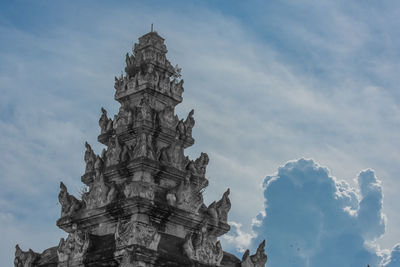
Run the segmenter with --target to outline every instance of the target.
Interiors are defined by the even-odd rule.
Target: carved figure
[[[152,119],[153,113],[152,109],[150,105],[148,96],[146,94],[141,100],[139,105],[140,111],[140,112],[138,115],[138,119],[141,120],[153,121]]]
[[[227,223],[227,216],[229,211],[231,207],[231,203],[229,197],[230,191],[229,187],[226,192],[223,195],[221,199],[216,204],[216,208],[218,216],[219,221],[221,221],[225,223]]]
[[[155,192],[154,186],[144,182],[129,182],[131,183],[126,183],[123,192],[126,198],[139,197],[151,200],[154,200],[154,190]]]
[[[100,175],[96,177],[88,193],[84,194],[82,198],[85,203],[87,208],[93,208],[100,207],[106,205],[110,203],[116,198],[117,192],[115,185],[107,185],[104,180],[104,176],[105,175],[101,174]]]
[[[265,253],[265,239],[259,246],[257,249],[257,251],[255,255],[249,256],[250,252],[247,249],[242,258],[241,267],[264,267],[267,261],[267,256]]]
[[[178,170],[183,170],[187,164],[188,160],[184,155],[184,150],[183,146],[182,141],[179,140],[179,133],[175,138],[175,140],[168,146],[160,149],[159,154],[159,161],[164,164],[167,165],[171,165],[175,168],[180,169]]]
[[[153,143],[152,135],[150,134],[147,135],[144,131],[137,137],[136,142],[134,148],[134,153],[133,151],[134,158],[142,157],[146,157],[150,159],[155,160],[154,146]]]
[[[82,203],[72,195],[69,194],[66,187],[63,183],[64,182],[60,182],[60,192],[58,196],[59,201],[62,207],[61,214],[62,217],[71,215],[82,207]]]
[[[180,139],[184,140],[186,137],[186,129],[183,119],[179,121],[177,125],[176,130],[178,131]]]
[[[133,117],[131,109],[128,108],[124,106],[121,106],[118,114],[115,118],[114,123],[114,128],[117,129],[124,126],[131,126],[133,122],[132,117]]]
[[[132,55],[130,56],[128,52],[126,55],[126,64],[125,71],[129,79],[135,75],[136,73],[136,59],[134,55]]]
[[[35,266],[35,262],[39,259],[40,255],[41,254],[36,253],[30,249],[26,252],[22,251],[17,243],[16,248],[15,254],[14,265],[16,267],[33,267]]]
[[[196,175],[204,176],[206,172],[206,166],[208,165],[209,159],[208,155],[207,154],[202,152],[199,158],[194,161],[190,161],[188,165],[187,164],[187,169]]]
[[[105,161],[105,165],[106,167],[110,166],[115,165],[121,162],[122,147],[121,146],[119,140],[117,136],[115,136],[114,141],[113,143],[112,140],[109,144],[108,148],[105,155],[106,157]]]
[[[177,115],[174,115],[174,107],[172,106],[167,106],[165,109],[158,114],[159,122],[160,125],[171,129],[175,129],[179,120]]]
[[[192,174],[188,173],[183,181],[179,185],[168,192],[166,197],[168,205],[174,206],[178,208],[197,213],[203,203],[203,199],[202,192],[192,185],[190,179]]]
[[[67,239],[61,238],[57,249],[57,253],[59,262],[63,262],[71,260],[75,260],[83,257],[90,246],[90,238],[88,233],[76,229],[76,225],[74,226],[75,230],[68,235]]]
[[[96,156],[90,145],[86,142],[85,143],[86,150],[85,152],[84,159],[86,164],[85,173],[91,172],[94,171],[94,167],[96,159]]]
[[[118,247],[133,245],[138,245],[148,248],[146,249],[157,250],[158,245],[161,237],[158,233],[156,228],[150,225],[145,224],[137,221],[131,220],[125,223],[123,223],[119,220],[116,227],[115,238],[117,248]]]
[[[103,108],[101,108],[102,114],[99,120],[99,124],[101,128],[101,134],[103,134],[107,132],[112,129],[112,120],[107,117],[107,111]]]
[[[220,242],[216,241],[216,237],[210,233],[207,229],[207,221],[205,220],[202,224],[200,229],[194,234],[189,233],[186,237],[183,246],[183,251],[186,256],[193,260],[196,260],[202,263],[219,266],[222,260],[223,256],[223,251]]]
[[[115,82],[114,87],[117,91],[117,92],[122,89],[124,89],[123,85],[124,81],[124,78],[122,74],[121,75],[119,78],[115,76]]]
[[[189,113],[184,123],[185,125],[186,133],[188,136],[192,136],[192,130],[195,124],[195,120],[193,116],[194,114],[194,110],[192,109]]]

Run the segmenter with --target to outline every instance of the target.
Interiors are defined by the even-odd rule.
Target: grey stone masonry
[[[229,198],[230,190],[226,190],[221,199],[206,206],[203,201],[203,190],[209,185],[205,175],[209,158],[206,153],[201,153],[197,159],[189,159],[184,153],[184,149],[194,144],[192,133],[195,122],[193,109],[183,120],[174,114],[175,106],[182,102],[183,82],[178,66],[173,67],[166,57],[167,49],[162,38],[153,30],[139,38],[139,43],[134,45],[133,54],[126,54],[125,74],[115,78],[115,98],[121,105],[118,113],[111,119],[105,109],[101,108],[99,141],[107,147],[97,156],[89,144],[85,143],[86,151],[84,157],[86,167],[81,181],[89,187],[80,200],[69,193],[67,188],[61,181],[60,186],[59,201],[61,205],[61,215],[56,225],[68,233],[68,238],[62,238],[57,246],[50,248],[39,254],[30,250],[24,253],[17,244],[15,256],[15,266],[57,266],[61,267],[90,266],[140,266],[144,267],[157,266],[229,266],[254,267],[265,266],[267,258],[264,250],[265,242],[262,243],[255,254],[250,256],[247,250],[242,260],[229,253],[223,251],[218,237],[228,232],[230,228],[227,221],[231,203]]]

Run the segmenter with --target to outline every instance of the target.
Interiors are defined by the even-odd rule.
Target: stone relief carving
[[[62,207],[61,211],[61,215],[62,217],[71,215],[77,211],[82,207],[82,202],[77,199],[72,195],[69,194],[66,187],[63,183],[64,182],[60,182],[60,192],[58,196],[59,201]]]
[[[35,261],[39,260],[40,254],[36,253],[30,249],[29,250],[25,252],[20,249],[19,245],[16,245],[15,257],[14,262],[14,266],[17,267],[34,267],[35,265]]]
[[[229,187],[226,192],[223,195],[221,199],[216,204],[216,209],[218,216],[218,220],[223,222],[226,223],[227,223],[227,219],[228,213],[231,207],[231,203],[229,197],[230,191]]]
[[[126,64],[125,71],[127,75],[127,78],[130,79],[135,76],[135,75],[137,71],[137,63],[136,59],[134,55],[129,55],[129,53],[127,53],[126,56]]]
[[[142,120],[153,121],[153,111],[150,105],[150,103],[149,99],[147,95],[144,95],[140,102],[139,107],[140,112],[137,115],[137,120],[142,121]]]
[[[141,134],[137,136],[135,144],[133,150],[133,158],[144,157],[146,157],[150,159],[155,160],[156,158],[154,150],[153,138],[151,134],[147,134],[143,131]]]
[[[74,225],[74,231],[69,234],[66,240],[63,238],[61,238],[57,249],[57,254],[59,262],[63,262],[71,260],[76,260],[82,258],[85,254],[91,245],[89,233],[80,230],[76,230],[76,225]]]
[[[241,267],[264,267],[267,261],[267,256],[265,253],[265,239],[259,246],[257,249],[256,254],[250,256],[250,253],[247,249],[243,256],[241,264]]]
[[[202,152],[199,158],[198,158],[194,161],[191,160],[188,164],[186,168],[195,175],[204,176],[206,172],[206,166],[208,165],[209,159],[208,155],[206,153]]]
[[[146,198],[144,199],[154,200],[154,193],[155,189],[153,185],[143,182],[138,182],[134,181],[136,182],[129,182],[125,184],[123,192],[126,198],[139,197]]]
[[[131,109],[122,105],[119,110],[119,112],[114,121],[114,128],[117,129],[124,126],[131,126],[133,122],[133,113]]]
[[[173,129],[175,129],[177,125],[179,120],[177,115],[174,115],[174,107],[172,106],[167,106],[165,109],[158,113],[159,123],[161,126]]]
[[[157,250],[158,245],[161,237],[158,233],[156,228],[150,225],[144,224],[144,223],[132,220],[124,223],[119,220],[116,227],[115,238],[117,248],[118,247],[123,247],[131,245],[140,245],[152,250]]]
[[[85,173],[91,172],[94,171],[96,158],[96,155],[89,144],[86,141],[85,144],[86,150],[84,156],[84,160],[86,164]]]
[[[177,97],[180,98],[182,97],[182,94],[184,90],[183,85],[184,82],[183,79],[178,82],[176,78],[174,78],[170,83],[170,88],[172,95]]]
[[[207,264],[219,266],[222,260],[223,256],[223,251],[220,242],[216,240],[216,238],[207,228],[207,220],[204,220],[202,224],[200,229],[194,233],[190,233],[186,236],[185,241],[183,245],[183,251],[186,256],[191,259]]]
[[[114,184],[108,185],[105,183],[103,174],[98,175],[100,176],[96,176],[94,181],[91,185],[89,191],[82,196],[82,199],[85,203],[87,208],[93,208],[100,207],[106,205],[110,203],[116,198],[117,194],[117,190]]]
[[[107,111],[103,108],[101,108],[102,114],[99,120],[99,124],[101,129],[101,134],[103,134],[107,132],[113,128],[113,123],[112,119],[109,119],[107,115]]]
[[[176,187],[172,189],[168,192],[166,196],[168,204],[175,207],[192,212],[197,213],[200,208],[203,204],[203,196],[200,188],[194,185],[191,181],[191,175],[192,174],[188,173],[183,181]]]
[[[159,154],[159,160],[162,164],[167,165],[171,165],[171,166],[180,170],[184,170],[186,165],[188,164],[188,158],[184,156],[184,150],[183,145],[181,140],[179,140],[179,134],[177,134],[174,140],[169,146],[161,148],[158,154]]]
[[[107,150],[103,153],[103,157],[102,159],[104,163],[105,161],[105,167],[107,167],[118,164],[125,161],[129,160],[129,149],[125,143],[121,144],[117,136],[114,137],[116,138],[111,139],[108,146]]]

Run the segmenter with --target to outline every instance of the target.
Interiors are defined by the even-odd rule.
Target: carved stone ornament
[[[186,168],[190,171],[195,175],[204,176],[206,172],[206,166],[208,165],[209,159],[208,155],[207,154],[202,152],[199,158],[198,158],[194,161],[190,161],[187,166]]]
[[[193,116],[194,114],[194,110],[192,109],[189,113],[184,123],[185,124],[186,134],[188,136],[192,136],[192,130],[195,124],[195,120]]]
[[[119,112],[114,121],[114,126],[112,126],[116,129],[118,129],[122,127],[131,126],[133,122],[133,115],[132,110],[126,107],[122,106],[121,106],[119,110]]]
[[[120,163],[123,150],[124,150],[123,146],[125,146],[125,144],[124,143],[122,147],[121,145],[117,136],[115,136],[115,138],[109,142],[109,144],[105,154],[105,159],[103,158],[104,163],[105,161],[105,167],[107,167],[115,165]]]
[[[207,229],[207,221],[205,220],[202,224],[201,229],[194,233],[190,233],[186,236],[183,248],[184,255],[193,260],[195,260],[205,264],[220,266],[223,256],[223,251],[220,242],[216,240],[216,237],[210,233]]]
[[[177,134],[174,140],[169,146],[162,148],[159,152],[159,160],[162,164],[167,165],[171,165],[171,166],[180,170],[184,170],[186,165],[187,165],[188,159],[188,158],[184,156],[184,151],[183,144],[181,140],[179,140],[179,135]]]
[[[199,190],[199,187],[193,184],[190,179],[192,174],[188,173],[185,178],[185,180],[181,182],[178,186],[172,189],[168,192],[166,197],[167,199],[167,203],[170,205],[190,212],[197,213],[200,208],[203,204],[203,198],[201,190]]]
[[[90,246],[90,237],[88,233],[80,230],[76,230],[68,235],[67,239],[61,238],[60,242],[58,246],[57,251],[58,260],[61,262],[80,259],[83,257]]]
[[[156,228],[152,226],[139,222],[131,220],[124,223],[119,220],[116,227],[115,238],[117,248],[118,247],[124,247],[132,245],[139,245],[147,248],[153,250],[157,250],[158,245],[161,237],[158,233]]]
[[[99,176],[95,177],[95,181],[91,184],[89,192],[84,194],[82,198],[86,205],[86,207],[90,209],[103,206],[108,204],[112,202],[116,197],[117,196],[117,192],[116,188],[114,184],[111,185],[107,185],[104,180],[104,176],[105,175],[101,174]]]
[[[137,119],[140,121],[144,120],[147,121],[151,121],[152,123],[153,117],[153,111],[150,105],[149,99],[147,95],[145,95],[141,100],[139,105],[140,111],[137,115]]]
[[[86,149],[85,153],[84,158],[86,164],[85,173],[91,172],[94,171],[94,167],[96,159],[96,155],[89,144],[86,141],[85,144]]]
[[[231,203],[229,197],[230,191],[229,187],[226,192],[223,195],[221,199],[216,204],[216,209],[218,216],[219,221],[226,223],[227,223],[227,219],[228,213],[231,207]]]
[[[171,81],[170,86],[171,92],[173,97],[179,99],[183,98],[182,97],[182,94],[184,90],[183,85],[184,82],[183,79],[178,82],[175,78]]]
[[[39,259],[40,255],[41,254],[36,253],[30,249],[29,250],[25,252],[20,249],[19,245],[16,245],[15,257],[14,262],[14,266],[17,267],[34,267],[35,262]]]
[[[61,215],[62,217],[71,215],[77,211],[82,208],[82,202],[77,199],[72,195],[69,194],[66,187],[63,183],[64,182],[60,182],[60,192],[58,196],[58,198],[62,208],[61,211]]]
[[[163,127],[169,128],[171,129],[175,129],[179,120],[177,115],[174,115],[174,107],[172,106],[167,106],[165,109],[160,112],[159,112],[158,116],[159,120],[159,124]]]
[[[149,184],[145,182],[141,182],[133,181],[134,182],[126,183],[123,192],[126,198],[139,197],[144,198],[150,200],[154,200],[154,192],[155,190],[154,185]]]
[[[265,253],[265,239],[259,246],[257,249],[257,250],[256,254],[250,256],[249,254],[251,253],[247,249],[243,256],[241,264],[241,267],[265,267],[265,265],[267,261],[267,256]]]
[[[113,121],[107,117],[107,111],[103,108],[101,108],[102,114],[99,120],[99,125],[101,129],[101,134],[103,134],[107,132],[113,128]]]
[[[156,159],[156,157],[154,151],[154,146],[152,136],[151,134],[147,134],[143,132],[137,137],[136,142],[133,151],[133,158],[144,157],[154,160]]]

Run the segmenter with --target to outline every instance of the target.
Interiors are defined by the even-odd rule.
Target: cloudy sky
[[[0,237],[0,261],[12,265],[15,244],[38,251],[56,245],[65,234],[54,225],[61,212],[57,198],[60,180],[64,181],[72,193],[78,195],[82,185],[79,179],[84,170],[84,142],[88,141],[98,154],[103,147],[98,143],[100,107],[105,107],[111,115],[120,108],[114,99],[114,77],[124,69],[125,53],[131,50],[138,37],[148,32],[152,22],[156,31],[165,38],[171,63],[180,65],[185,82],[184,102],[175,110],[183,118],[194,107],[196,123],[193,133],[196,143],[185,152],[194,159],[203,151],[209,153],[210,161],[207,172],[210,183],[205,196],[207,204],[220,198],[228,186],[231,190],[232,207],[229,217],[232,227],[231,233],[222,239],[224,249],[241,256],[245,248],[255,249],[260,241],[267,239],[268,267],[291,266],[400,266],[400,222],[400,163],[400,26],[400,1],[292,1],[144,1],[16,1],[0,2]]]

